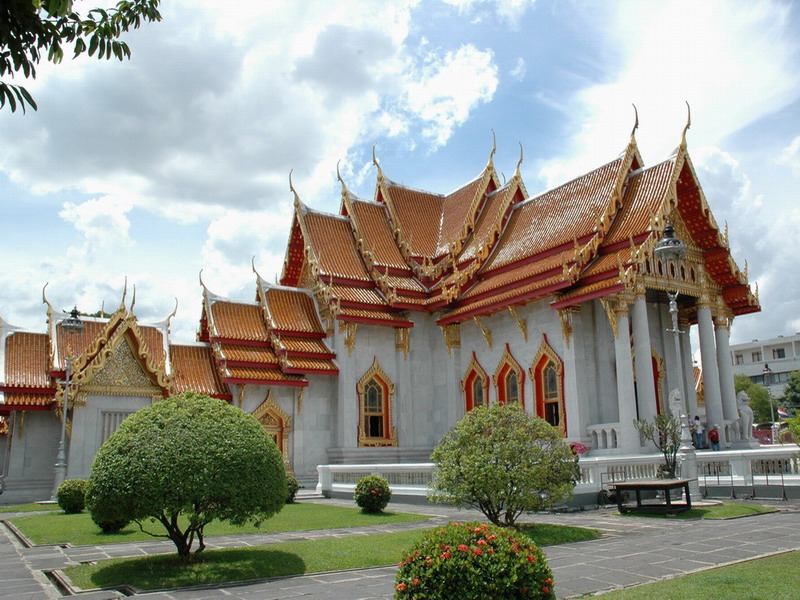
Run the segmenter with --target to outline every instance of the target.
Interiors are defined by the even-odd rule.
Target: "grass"
[[[46,511],[61,510],[57,503],[50,504],[28,503],[27,504],[15,505],[0,505],[0,513],[25,512]]]
[[[403,552],[413,546],[428,530],[416,530],[393,533],[292,542],[257,547],[205,551],[191,564],[182,564],[174,554],[128,559],[116,559],[70,567],[64,570],[76,586],[85,589],[97,587],[114,587],[127,584],[143,590],[182,587],[193,585],[210,584],[355,568],[363,568],[398,563],[402,558]],[[599,538],[598,530],[545,524],[528,524],[521,530],[539,545],[548,545]]]
[[[76,585],[84,589],[96,587],[111,587],[126,584],[146,590],[238,581],[352,568],[362,568],[396,563],[401,560],[403,550],[412,546],[423,534],[422,530],[393,533],[284,543],[258,547],[204,551],[193,564],[183,565],[174,554],[131,559],[115,559],[67,568],[65,572]]]
[[[601,537],[601,533],[598,529],[593,529],[569,526],[546,524],[532,524],[520,524],[519,531],[534,541],[537,546],[544,546],[562,544],[597,539]]]
[[[740,503],[726,502],[719,505],[702,506],[694,507],[689,510],[672,515],[666,515],[657,513],[637,512],[623,513],[627,517],[638,517],[680,519],[726,519],[776,511],[776,509],[761,505]]]
[[[796,568],[800,560],[800,552],[795,551],[769,557],[705,571],[667,580],[603,594],[603,600],[682,600],[690,598],[694,600],[718,600],[722,598],[734,598],[738,600],[759,600],[775,598],[796,598],[800,582],[800,571]]]
[[[416,514],[387,512],[375,514],[362,513],[358,508],[340,507],[309,503],[286,504],[280,513],[262,523],[260,528],[250,525],[238,527],[216,520],[205,527],[205,536],[233,535],[324,529],[428,520],[429,516]],[[34,544],[54,544],[69,543],[75,546],[100,545],[158,539],[141,532],[135,522],[116,533],[104,533],[92,522],[89,513],[68,515],[61,512],[13,518],[11,522]],[[163,527],[158,523],[153,523],[148,529],[157,533],[163,533]]]

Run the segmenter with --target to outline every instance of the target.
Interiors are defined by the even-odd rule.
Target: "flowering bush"
[[[573,453],[577,455],[582,455],[588,452],[589,448],[585,445],[579,442],[569,442],[569,446]]]
[[[405,555],[396,579],[395,598],[446,600],[457,597],[461,600],[496,598],[550,600],[555,599],[554,584],[544,553],[529,540],[508,529],[486,524],[454,522],[429,534]]]
[[[381,512],[386,506],[391,498],[391,492],[388,482],[384,479],[376,475],[372,475],[361,478],[355,487],[354,500],[363,512],[372,513]]]

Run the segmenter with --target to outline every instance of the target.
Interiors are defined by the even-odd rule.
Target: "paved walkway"
[[[569,598],[594,592],[648,582],[731,563],[800,548],[800,530],[797,526],[800,501],[775,503],[781,512],[725,521],[697,521],[663,520],[615,516],[610,509],[553,515],[535,515],[534,521],[600,528],[604,534],[603,539],[544,548],[554,575],[558,599]],[[396,567],[383,567],[287,578],[214,588],[197,588],[136,595],[143,600],[198,600],[224,597],[252,600],[310,599],[333,600],[367,600],[392,598]],[[89,547],[64,548],[52,546],[26,548],[3,526],[0,530],[0,597],[4,600],[49,600],[63,597],[42,573],[80,562],[115,557],[170,553],[175,551],[171,542],[145,542]],[[364,535],[430,526],[430,521],[332,530],[210,538],[206,541],[209,548],[267,544],[329,536]],[[438,515],[436,522],[480,519],[479,513],[438,507],[392,504],[389,509]],[[124,597],[116,591],[82,593],[77,597],[87,600],[104,600]],[[352,502],[323,499],[324,503],[352,506]]]

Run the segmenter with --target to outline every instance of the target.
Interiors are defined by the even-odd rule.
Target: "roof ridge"
[[[407,190],[416,192],[428,195],[437,197],[441,199],[445,199],[446,195],[441,193],[433,192],[419,188],[415,188],[395,181],[387,177],[384,177],[385,182],[396,187],[399,187]]]
[[[522,202],[538,199],[546,195],[562,189],[575,182],[591,174],[596,172],[625,157],[627,153],[627,150],[615,158],[595,168],[585,172],[559,185],[545,190],[538,194],[527,199]]]

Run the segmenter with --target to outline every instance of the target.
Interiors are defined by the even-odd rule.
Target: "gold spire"
[[[374,144],[372,150],[372,156],[373,164],[377,167],[378,173],[378,179],[379,181],[383,179],[384,175],[381,167],[377,160],[376,155],[376,148],[377,144]]]
[[[133,313],[133,309],[135,304],[136,298],[136,287],[134,283],[133,288],[133,292],[131,304],[130,308],[130,312]]]
[[[680,147],[685,150],[686,146],[686,131],[690,128],[691,124],[691,110],[688,101],[686,101],[687,111],[687,121],[685,126],[682,132],[681,139],[681,143]]]
[[[345,183],[342,177],[341,176],[339,167],[341,160],[341,158],[337,163],[336,168],[336,172],[338,181],[341,183],[342,193],[343,198],[347,193],[347,188]]]
[[[124,288],[120,306],[120,309],[124,308],[127,294],[127,276],[125,276],[124,284]]]
[[[520,150],[520,156],[517,164],[515,169],[514,176],[515,178],[519,178],[521,177],[520,172],[520,167],[523,161],[523,147],[521,142],[519,142]]]
[[[496,134],[493,128],[491,130],[493,141],[492,149],[490,153],[487,165],[487,167],[492,167],[493,165],[493,158],[496,152]]]
[[[632,103],[633,109],[634,107],[635,117],[635,122],[630,134],[631,140],[632,142],[635,135],[635,131],[638,129],[639,125],[638,109],[637,109],[636,105]]]

